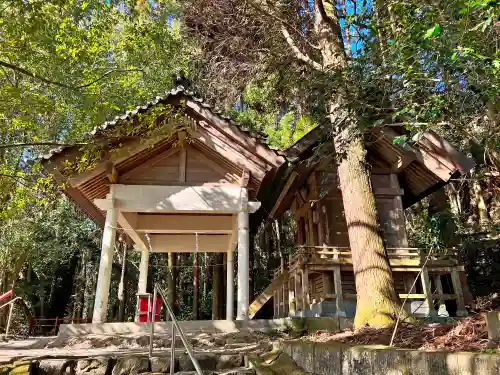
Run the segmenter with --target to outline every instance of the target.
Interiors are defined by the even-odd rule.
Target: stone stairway
[[[78,337],[58,337],[28,342],[24,345],[18,341],[11,349],[5,344],[0,347],[0,369],[0,375],[105,375],[170,374],[170,365],[171,337],[164,335],[155,337],[153,344],[153,355],[149,359],[149,337],[145,335],[87,335]],[[205,374],[244,375],[255,374],[255,369],[249,367],[249,356],[255,357],[267,352],[272,348],[271,339],[266,335],[254,332],[218,333],[188,332],[186,335],[193,348],[194,354]],[[191,361],[180,339],[176,337],[174,369],[176,374],[181,375],[196,374]]]

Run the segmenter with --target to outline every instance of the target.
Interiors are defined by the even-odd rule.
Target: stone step
[[[129,357],[115,358],[106,357],[96,358],[83,358],[78,360],[72,359],[46,359],[33,362],[33,366],[37,369],[37,375],[125,375],[150,374],[170,374],[171,361],[169,356],[148,358],[147,356],[127,356]],[[209,374],[219,375],[250,375],[255,373],[252,369],[245,367],[247,360],[246,355],[242,354],[231,354],[195,353],[195,356],[201,368]],[[182,354],[175,357],[174,368],[177,374],[186,374],[195,373],[195,369],[188,354]]]

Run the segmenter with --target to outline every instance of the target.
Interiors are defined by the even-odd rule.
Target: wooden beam
[[[118,224],[124,229],[126,233],[134,242],[139,249],[143,251],[149,251],[149,244],[145,235],[137,233],[134,229],[137,227],[138,213],[127,213],[118,211]]]
[[[248,185],[248,184],[250,177],[250,173],[248,169],[243,169],[243,171],[239,181],[239,186],[242,187],[246,188]]]
[[[113,184],[114,184],[118,183],[119,175],[117,170],[115,166],[111,161],[107,161],[106,164],[106,174],[110,183]]]
[[[179,182],[186,182],[186,173],[187,155],[187,151],[185,147],[182,147],[179,153]]]
[[[288,179],[277,200],[274,205],[270,213],[270,218],[275,218],[276,213],[280,206],[283,200],[287,195],[291,187],[298,176],[297,172],[293,171],[289,178]]]
[[[153,252],[195,252],[196,248],[196,236],[193,234],[168,234],[164,235],[154,234],[150,234],[151,245]],[[224,252],[227,250],[230,239],[230,235],[214,235],[198,234],[198,252]]]
[[[220,186],[213,187],[201,186],[163,186],[141,185],[130,185],[116,184],[115,207],[124,212],[143,212],[174,213],[179,212],[202,213],[206,212],[229,213],[240,212],[241,188]],[[111,203],[106,199],[97,199],[93,202],[98,208],[105,210],[109,208]],[[260,206],[260,202],[249,202],[249,212],[253,214]]]
[[[392,173],[398,174],[400,173],[409,166],[412,162],[416,160],[416,156],[414,152],[406,151],[405,151],[403,155],[399,156],[398,159],[391,169]]]
[[[154,214],[136,214],[135,225],[136,232],[172,234],[196,233],[227,234],[232,234],[235,220],[233,215],[184,215],[166,214],[162,215]]]

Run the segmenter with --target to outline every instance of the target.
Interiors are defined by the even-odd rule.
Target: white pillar
[[[101,254],[95,299],[92,322],[97,323],[106,322],[110,283],[116,231],[118,210],[113,207],[107,210],[101,248]],[[113,186],[111,186],[110,194],[107,195],[107,199],[113,200]]]
[[[227,253],[227,263],[226,278],[227,290],[226,297],[227,295],[226,302],[226,320],[232,321],[234,317],[233,311],[234,307],[234,291],[233,268],[233,251],[229,250]]]
[[[148,274],[149,262],[149,252],[147,251],[142,250],[141,253],[141,259],[139,267],[139,273],[138,290],[138,294],[142,294],[146,293],[147,289]]]
[[[241,208],[237,218],[238,222],[238,274],[237,297],[237,320],[248,320],[249,300],[249,223],[248,200],[248,193],[246,188],[241,188]]]

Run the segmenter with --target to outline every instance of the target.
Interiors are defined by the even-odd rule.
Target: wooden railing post
[[[437,314],[433,304],[433,301],[430,281],[427,267],[424,267],[422,270],[421,276],[423,292],[425,296],[425,299],[427,303],[429,311],[429,315],[433,317],[437,316]]]
[[[305,311],[311,308],[310,303],[309,281],[308,276],[309,276],[308,271],[307,265],[304,265],[304,267],[302,270],[302,302],[304,314],[305,314]]]
[[[447,311],[445,301],[443,297],[443,293],[444,295],[441,279],[441,275],[438,274],[433,276],[435,285],[436,285],[436,289],[438,296],[438,316],[449,316],[448,312]]]
[[[295,274],[291,274],[289,275],[288,284],[289,289],[288,292],[288,303],[289,305],[288,310],[289,308],[288,315],[290,316],[295,315],[296,311],[296,306],[295,297],[296,293],[295,288]]]
[[[335,290],[336,298],[336,315],[340,317],[345,317],[346,315],[344,305],[342,286],[341,277],[341,271],[340,266],[338,266],[334,268],[333,273]]]
[[[452,269],[451,274],[452,283],[455,295],[456,295],[457,306],[457,310],[456,315],[459,316],[467,316],[468,314],[467,310],[466,310],[463,292],[462,286],[458,270],[456,267]]]

